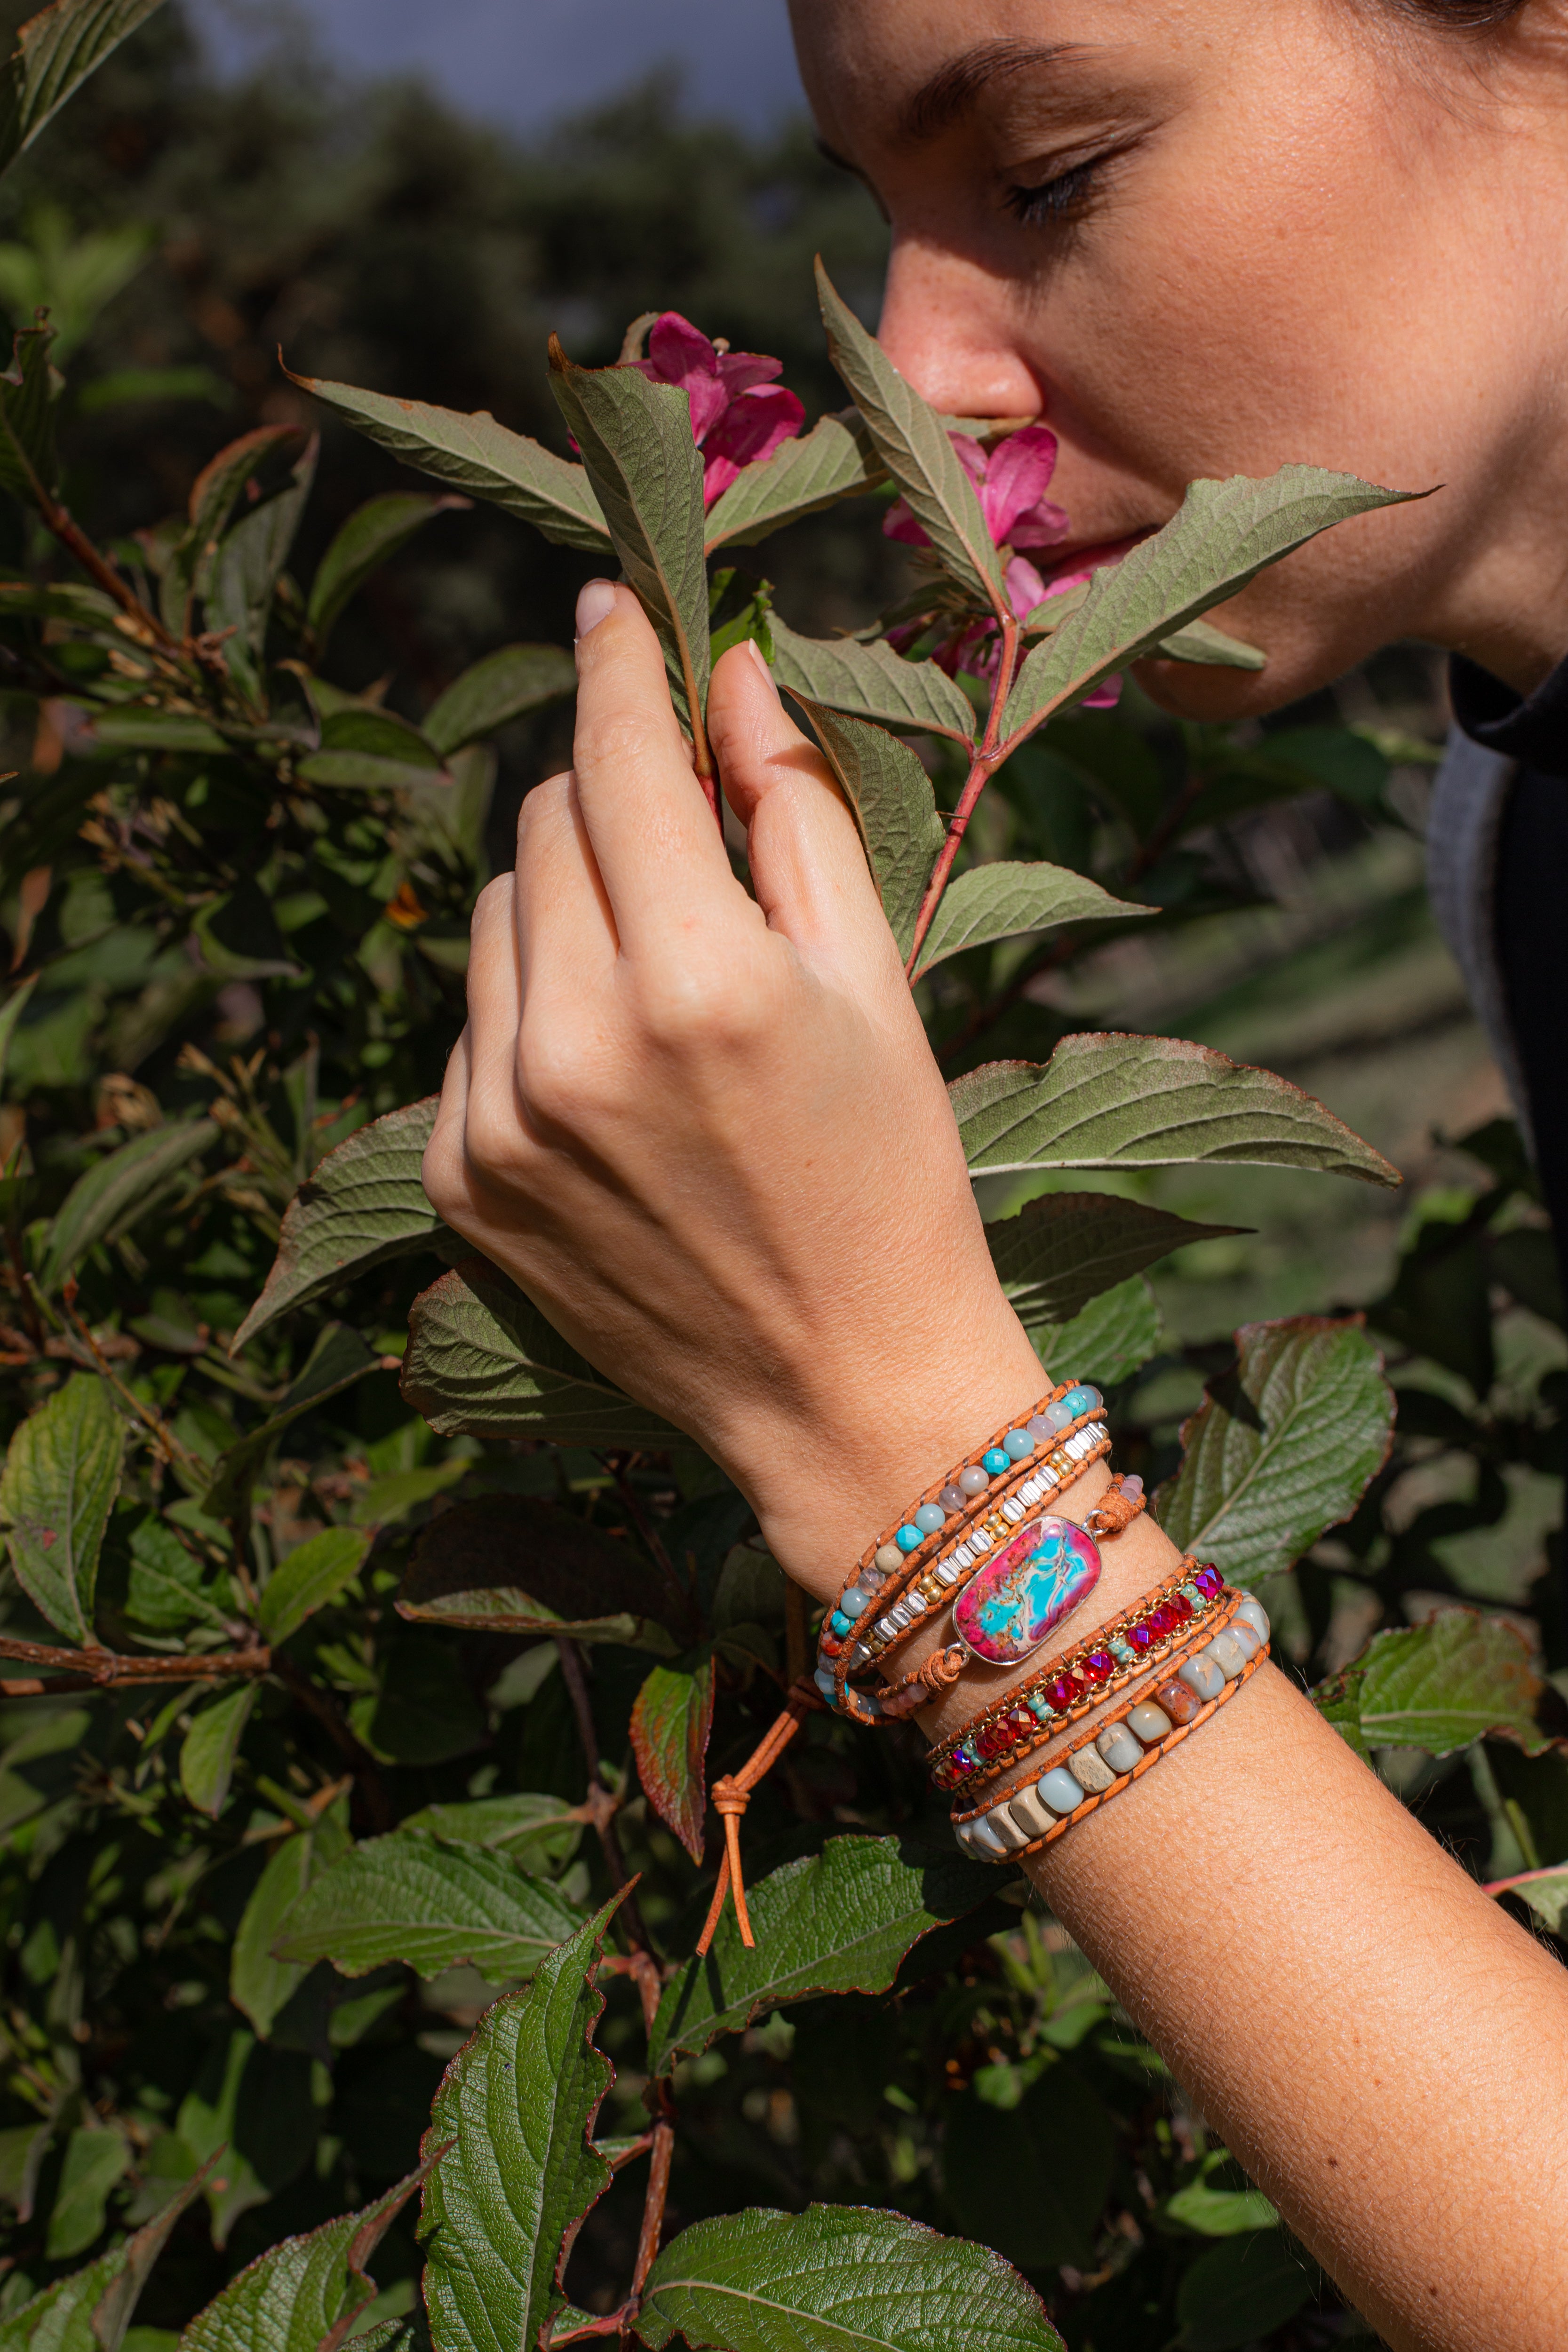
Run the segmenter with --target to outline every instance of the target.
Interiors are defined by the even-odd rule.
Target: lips
[[[1135,547],[1154,534],[1155,526],[1146,526],[1118,539],[1091,542],[1060,544],[1047,551],[1038,551],[1035,557],[1036,566],[1047,586],[1056,580],[1069,577],[1119,562]]]

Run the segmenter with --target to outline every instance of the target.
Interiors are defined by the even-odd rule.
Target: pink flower
[[[773,381],[782,373],[782,362],[763,355],[721,352],[682,315],[668,310],[656,320],[647,336],[647,358],[629,362],[652,382],[678,385],[687,393],[694,437],[704,457],[703,506],[710,507],[744,466],[768,458],[782,442],[797,435],[805,419],[804,406],[793,393]]]
[[[1069,528],[1066,512],[1044,496],[1053,473],[1058,446],[1056,436],[1042,425],[1031,425],[1007,436],[988,454],[974,438],[955,432],[950,436],[958,457],[975,486],[984,520],[995,544],[1016,548],[1045,547],[1060,542]],[[914,518],[906,500],[900,498],[890,509],[883,525],[886,535],[914,546],[929,546],[929,536]]]

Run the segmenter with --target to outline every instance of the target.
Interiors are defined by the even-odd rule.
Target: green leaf
[[[921,947],[917,980],[942,960],[973,946],[1068,922],[1147,916],[1154,908],[1115,899],[1093,881],[1068,869],[1044,863],[995,862],[971,868],[948,884]]]
[[[468,415],[284,372],[369,438],[408,465],[532,524],[549,540],[604,557],[609,551],[609,535],[584,468],[505,428],[486,410]]]
[[[1051,1380],[1086,1377],[1109,1389],[1130,1376],[1159,1351],[1164,1332],[1162,1316],[1151,1286],[1142,1276],[1135,1276],[1114,1288],[1100,1294],[1065,1323],[1030,1327],[1029,1336]]]
[[[141,752],[163,751],[212,754],[225,752],[230,748],[223,735],[199,716],[128,705],[113,710],[93,710],[91,734],[97,748]]]
[[[0,2321],[0,2352],[119,2352],[145,2281],[176,2221],[205,2183],[205,2167],[131,2236],[83,2269],[57,2280]]]
[[[209,1701],[195,1716],[181,1747],[179,1764],[181,1785],[187,1800],[195,1809],[216,1820],[226,1801],[239,1744],[259,1691],[258,1682],[251,1679]]]
[[[594,1979],[613,1901],[542,1961],[530,1989],[496,2002],[454,2061],[436,2097],[424,2146],[427,2155],[447,2147],[426,2191],[420,2232],[428,2254],[423,2289],[433,2337],[445,2352],[532,2352],[546,2324],[564,2300],[558,2276],[574,2227],[609,2185],[612,2168],[590,2144],[594,2123],[614,2071],[591,2041],[605,2003]]]
[[[315,474],[318,443],[313,436],[300,456],[285,488],[249,511],[223,536],[210,571],[203,617],[208,631],[227,632],[219,652],[232,681],[252,705],[264,704],[261,667],[274,592],[286,563]]]
[[[1108,1194],[1065,1192],[1042,1194],[1012,1217],[987,1224],[986,1239],[1001,1286],[1024,1326],[1066,1324],[1094,1297],[1119,1286],[1178,1248],[1199,1241],[1226,1236],[1241,1229],[1194,1223],[1139,1202]]]
[[[654,2263],[634,2326],[642,2341],[658,2352],[678,2336],[690,2347],[722,2347],[722,2352],[1062,2352],[1061,2341],[1037,2294],[998,2254],[893,2212],[814,2204],[799,2214],[755,2209],[697,2222],[678,2235]]]
[[[1004,740],[1015,740],[1082,696],[1110,675],[1153,651],[1212,607],[1237,593],[1258,573],[1332,524],[1405,499],[1407,495],[1312,467],[1289,465],[1262,481],[1244,477],[1193,482],[1173,520],[1114,564],[1097,569],[1083,604],[1027,655],[1007,701],[1002,722]]]
[[[983,2097],[979,2082],[944,2103],[943,2163],[949,2210],[959,2226],[1032,2272],[1091,2263],[1119,2153],[1117,2124],[1092,2085],[1075,2067],[1055,2064],[1024,2090],[1016,2104],[1003,2108]],[[1098,2004],[1083,2004],[1100,2018]]]
[[[387,1651],[378,1696],[355,1704],[353,1726],[372,1750],[387,1760],[416,1766],[434,1766],[471,1751],[486,1736],[486,1717],[454,1645],[429,1633],[399,1631]]]
[[[190,626],[192,596],[205,597],[211,586],[226,527],[240,497],[263,467],[288,444],[306,440],[298,425],[275,425],[258,427],[221,448],[197,476],[188,495],[188,524],[174,549],[160,584],[161,617],[171,634],[183,637]]]
[[[100,2236],[105,2225],[108,2196],[130,2167],[132,2152],[121,2132],[96,2125],[72,2130],[66,2142],[62,2172],[47,2225],[45,2252],[50,2262],[68,2260],[84,2252]]]
[[[1255,2187],[1238,2190],[1212,2188],[1207,2176],[1215,2168],[1230,2161],[1225,2151],[1216,2151],[1205,2159],[1203,2175],[1168,2198],[1163,2210],[1167,2217],[1201,2236],[1221,2238],[1277,2226],[1279,2215],[1268,2199]]]
[[[448,782],[440,756],[424,731],[394,712],[357,703],[331,711],[321,719],[321,747],[300,761],[297,772],[302,781],[318,786],[398,791],[415,789]]]
[[[171,1178],[208,1150],[220,1131],[212,1119],[197,1119],[166,1123],[133,1139],[97,1161],[74,1184],[54,1219],[40,1276],[45,1289],[54,1290],[95,1244],[125,1230],[163,1190]]]
[[[1456,1607],[1441,1611],[1421,1626],[1386,1630],[1374,1635],[1358,1661],[1313,1692],[1314,1703],[1360,1755],[1376,1747],[1415,1747],[1443,1757],[1488,1736],[1506,1738],[1530,1754],[1541,1754],[1554,1743],[1536,1720],[1542,1685],[1530,1645],[1521,1633],[1506,1620]]]
[[[502,1494],[457,1505],[433,1518],[418,1534],[398,1595],[397,1609],[405,1618],[465,1629],[526,1635],[568,1635],[580,1640],[615,1643],[672,1653],[676,1644],[665,1623],[669,1603],[655,1578],[624,1545],[610,1540],[578,1517],[535,1497]]]
[[[426,1832],[447,1842],[477,1844],[505,1853],[522,1867],[557,1870],[568,1864],[580,1841],[583,1826],[581,1811],[558,1797],[526,1791],[462,1801],[435,1803],[405,1817],[400,1826],[405,1832]]]
[[[880,720],[944,735],[971,748],[976,730],[975,712],[963,693],[934,661],[907,661],[884,640],[815,640],[799,635],[771,613],[768,624],[773,650],[772,667],[777,686],[805,700],[866,719]]]
[[[312,581],[307,605],[307,620],[314,638],[315,656],[319,659],[344,607],[374,572],[392,558],[426,523],[443,512],[468,509],[468,500],[456,496],[392,491],[364,501],[342,525],[323,553]]]
[[[55,331],[46,324],[25,329],[15,335],[11,367],[0,373],[0,485],[20,499],[37,504],[53,496],[58,470],[55,438],[55,380],[47,353]],[[5,132],[0,124],[0,153]]]
[[[1349,1517],[1390,1451],[1396,1400],[1383,1375],[1383,1359],[1355,1319],[1301,1317],[1247,1326],[1236,1334],[1239,1359],[1231,1372],[1207,1384],[1204,1402],[1181,1431],[1184,1455],[1180,1469],[1154,1496],[1154,1514],[1178,1549],[1215,1563],[1232,1581],[1247,1583],[1289,1568],[1331,1527]]]
[[[264,2041],[269,2039],[275,2023],[310,1973],[306,1967],[277,1958],[271,1949],[289,1909],[320,1872],[339,1858],[347,1843],[345,1832],[330,1810],[318,1827],[286,1837],[274,1850],[245,1907],[230,1954],[229,1995]]]
[[[703,467],[693,436],[688,395],[678,386],[652,383],[634,367],[584,369],[569,362],[553,337],[551,345],[551,386],[578,446],[621,562],[659,637],[676,709],[698,745],[702,747],[710,666],[708,589],[704,552]]]
[[[649,2041],[649,2070],[662,2074],[683,2054],[697,2055],[722,2033],[742,2031],[765,2011],[817,1993],[885,1990],[921,1936],[975,1909],[994,1889],[993,1875],[958,1854],[933,1859],[895,1838],[847,1835],[832,1837],[820,1853],[784,1864],[747,1889],[755,1948],[742,1945],[732,1910],[727,1907],[707,1958],[689,1959],[665,1990]]]
[[[868,489],[886,478],[864,425],[853,410],[842,416],[822,415],[809,432],[782,443],[771,457],[744,467],[706,515],[707,551],[721,546],[754,544],[788,522]]]
[[[538,1438],[597,1447],[661,1447],[686,1443],[671,1425],[615,1388],[570,1348],[526,1297],[485,1259],[468,1258],[417,1297],[410,1312],[408,1346],[401,1383],[404,1398],[437,1433]]]
[[[982,1066],[950,1084],[949,1093],[972,1172],[1009,1172],[1037,1168],[1131,1168],[1212,1162],[1305,1167],[1397,1186],[1399,1173],[1314,1098],[1269,1072],[1234,1063],[1214,1049],[1168,1037],[1080,1034],[1062,1038],[1047,1065],[1006,1061]]]
[[[317,2111],[311,2095],[312,2061],[305,2053],[272,2047],[233,2023],[210,2046],[195,2080],[176,2112],[177,2137],[198,2160],[216,2159],[205,2184],[215,2246],[223,2247],[237,2220],[295,2179],[310,2161],[317,2140]]]
[[[489,737],[512,719],[576,691],[576,667],[571,653],[553,646],[517,644],[502,647],[474,664],[448,687],[425,717],[424,735],[444,756]]]
[[[466,1962],[494,1984],[531,1976],[544,1953],[577,1928],[581,1916],[552,1884],[521,1871],[501,1853],[405,1829],[363,1843],[313,1881],[289,1913],[273,1948],[279,1958],[307,1963],[328,1958],[344,1975],[359,1976],[389,1961],[403,1961],[427,1978]]]
[[[365,2268],[386,2230],[430,2170],[433,2157],[373,2203],[299,2236],[285,2239],[257,2258],[190,2322],[180,2340],[180,2352],[339,2352],[359,2318],[375,2300],[378,2288]]]
[[[153,13],[160,0],[57,0],[21,26],[5,68],[5,97],[0,105],[0,172],[8,167],[71,95],[115,47]]]
[[[330,1323],[321,1332],[303,1368],[288,1390],[280,1405],[255,1429],[217,1456],[203,1502],[204,1510],[215,1519],[238,1515],[260,1468],[281,1433],[303,1414],[315,1410],[382,1365],[382,1359],[371,1352],[359,1334],[342,1323]]]
[[[910,748],[883,729],[846,715],[796,694],[856,818],[884,910],[902,956],[908,956],[916,919],[944,834],[930,779]]]
[[[1183,2324],[1175,2343],[1182,2352],[1237,2352],[1271,2335],[1312,2298],[1313,2279],[1301,2256],[1275,2230],[1259,2236],[1236,2238],[1212,2249],[1184,2271],[1177,2294],[1177,2317]]]
[[[819,258],[816,277],[831,360],[854,400],[882,464],[896,480],[945,572],[984,607],[1011,616],[999,557],[984,521],[976,491],[953,446],[946,423],[903,378],[833,288]]]
[[[1564,1916],[1568,1911],[1568,1866],[1558,1865],[1543,1870],[1528,1872],[1488,1885],[1486,1891],[1496,1897],[1510,1891],[1525,1902],[1550,1934],[1562,1934]]]
[[[3,1079],[13,1038],[21,1017],[38,983],[39,975],[35,973],[12,992],[0,1010],[0,1079]]]
[[[95,1645],[93,1617],[100,1552],[110,1512],[118,1491],[126,1438],[126,1427],[106,1384],[97,1374],[76,1373],[14,1431],[0,1479],[0,1519],[7,1529],[12,1570],[37,1607],[60,1633],[79,1644]]]
[[[1227,667],[1255,672],[1265,667],[1267,657],[1262,650],[1230,635],[1207,622],[1196,620],[1161,640],[1157,650],[1161,657],[1194,664]]]
[[[371,1543],[370,1534],[356,1528],[332,1526],[310,1538],[287,1555],[275,1570],[261,1595],[257,1612],[258,1622],[272,1645],[282,1643],[315,1612],[331,1601],[357,1574]]]
[[[710,1649],[689,1660],[656,1666],[641,1685],[631,1712],[630,1737],[641,1785],[657,1811],[700,1865],[703,1853],[706,1803],[705,1763],[714,1706],[714,1663]]]
[[[278,1254],[263,1291],[235,1337],[236,1351],[285,1314],[325,1295],[388,1259],[434,1245],[448,1232],[426,1199],[419,1178],[423,1152],[433,1131],[440,1097],[433,1096],[373,1121],[324,1157],[285,1212]]]

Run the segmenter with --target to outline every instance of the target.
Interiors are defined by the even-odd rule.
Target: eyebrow
[[[916,146],[930,141],[966,113],[982,92],[994,81],[1026,69],[1053,67],[1084,53],[1082,44],[1068,42],[1037,46],[1011,38],[1002,38],[975,46],[948,62],[934,74],[901,110],[899,133],[901,142]]]

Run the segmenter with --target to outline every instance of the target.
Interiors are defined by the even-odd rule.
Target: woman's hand
[[[630,590],[597,581],[580,598],[574,768],[531,791],[521,808],[515,873],[489,884],[474,912],[468,1026],[452,1056],[423,1174],[429,1197],[447,1220],[516,1280],[586,1359],[700,1441],[748,1494],[784,1563],[825,1592],[883,1522],[989,1427],[1026,1409],[1047,1382],[994,1277],[953,1120],[851,816],[820,756],[788,719],[755,648],[734,647],[715,668],[708,720],[729,803],[746,827],[754,901],[736,879],[671,711],[658,641]]]

